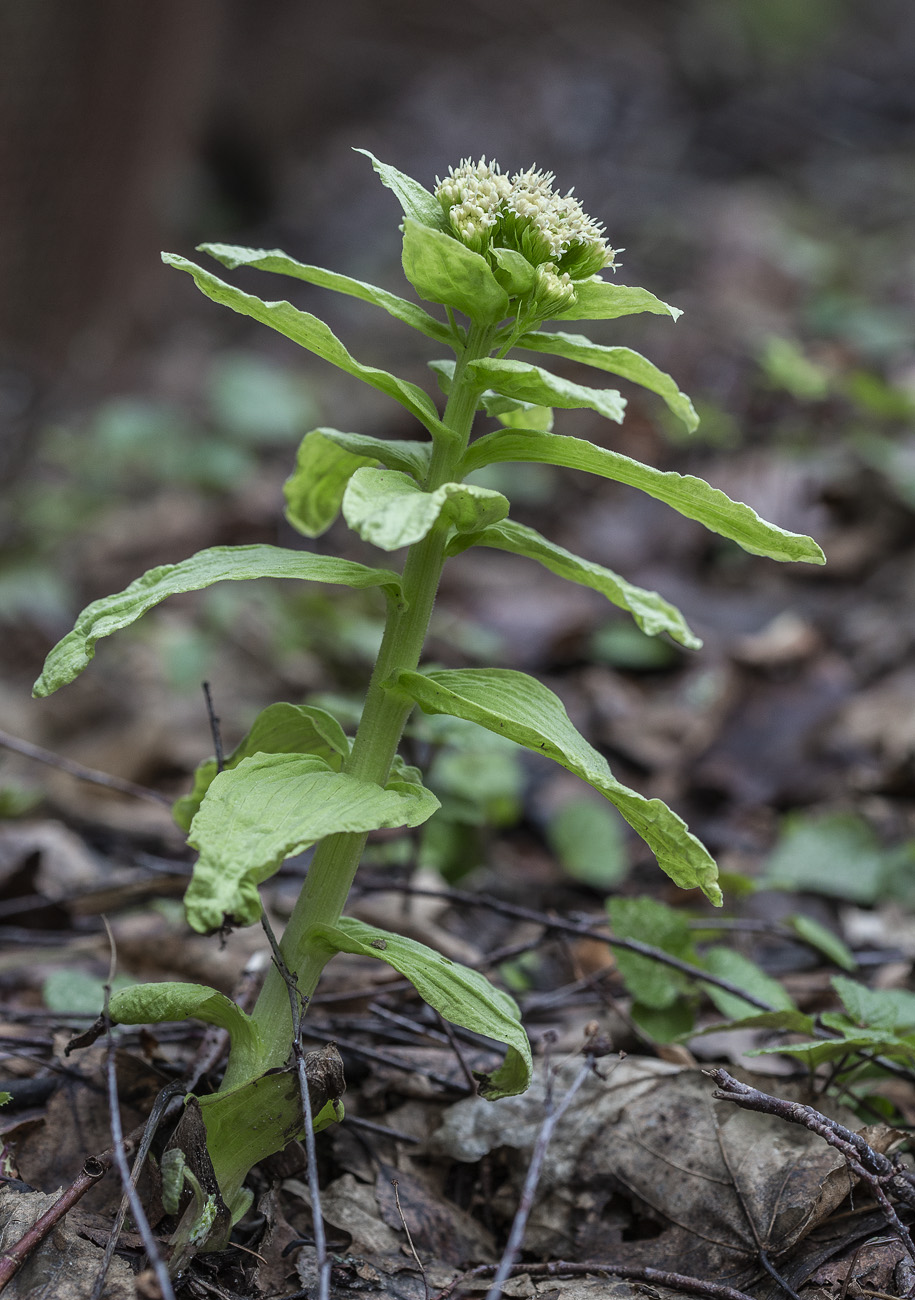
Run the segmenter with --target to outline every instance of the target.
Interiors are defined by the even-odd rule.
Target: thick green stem
[[[360,725],[344,770],[352,775],[384,785],[412,707],[385,689],[385,683],[398,669],[417,669],[441,576],[448,533],[447,525],[439,525],[410,549],[403,572],[403,603],[389,608],[384,636],[368,691]],[[326,837],[317,847],[303,888],[284,933],[281,949],[289,969],[297,974],[299,994],[310,998],[327,959],[326,951],[310,947],[306,934],[313,924],[335,924],[340,917],[361,858],[366,836],[359,833],[342,833]],[[433,490],[452,479],[470,436],[479,389],[466,375],[467,362],[490,354],[495,327],[475,327],[470,330],[465,351],[459,356],[443,421],[450,434],[436,439],[426,489]],[[282,1065],[290,1050],[291,1019],[287,988],[275,969],[270,970],[253,1014],[268,1050],[264,1068]],[[227,1077],[224,1088],[238,1081]]]

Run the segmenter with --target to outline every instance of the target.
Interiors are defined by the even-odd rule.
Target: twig
[[[56,754],[30,742],[20,739],[0,730],[0,745],[22,755],[64,771],[81,780],[170,808],[173,800],[159,792],[125,779],[101,772]]]
[[[597,1262],[579,1263],[559,1260],[545,1263],[522,1263],[514,1265],[509,1271],[509,1275],[527,1274],[532,1277],[585,1276],[590,1274],[619,1277],[707,1296],[712,1300],[754,1300],[745,1293],[726,1285],[654,1268]],[[434,1296],[431,1300],[448,1300],[463,1281],[487,1276],[495,1271],[495,1265],[481,1265],[460,1275]]]
[[[458,1061],[461,1071],[464,1076],[469,1090],[472,1096],[477,1090],[477,1084],[472,1071],[467,1061],[461,1046],[450,1024],[440,1013],[435,1013],[447,1037],[451,1047]]]
[[[135,1189],[156,1132],[172,1100],[186,1091],[181,1081],[174,1081],[164,1087],[158,1095],[144,1127],[130,1174],[130,1184]],[[125,1190],[109,1235],[104,1256],[89,1300],[97,1300],[101,1297],[107,1275],[130,1204],[128,1195]]]
[[[873,1150],[863,1137],[807,1105],[772,1096],[739,1081],[722,1068],[707,1072],[717,1085],[714,1097],[731,1101],[743,1108],[776,1116],[788,1122],[799,1124],[814,1132],[843,1155],[852,1173],[868,1186],[881,1207],[890,1225],[897,1234],[911,1257],[915,1260],[915,1245],[908,1229],[900,1220],[888,1196],[888,1191],[910,1207],[915,1207],[915,1185],[902,1168],[883,1154]]]
[[[318,1283],[318,1300],[329,1300],[330,1267],[321,1208],[316,1148],[310,1095],[301,1037],[301,1004],[295,976],[290,972],[283,958],[266,913],[262,912],[261,923],[272,949],[274,962],[287,987],[293,1024],[293,1053],[296,1065],[303,1114],[308,1183],[310,1193]]]
[[[114,1159],[128,1200],[136,1229],[139,1233],[164,1300],[176,1300],[167,1269],[160,1253],[128,1167],[121,1121],[115,1066],[114,1042],[108,1008],[115,958],[114,940],[106,921],[111,945],[111,967],[104,991],[103,1017],[106,1023],[106,1074]]]
[[[422,1276],[424,1291],[424,1300],[429,1300],[429,1288],[424,1266],[417,1253],[410,1230],[403,1213],[399,1198],[399,1187],[397,1178],[391,1180],[394,1193],[396,1207],[407,1238],[410,1250],[416,1262]]]
[[[205,681],[202,684],[208,719],[212,737],[218,773],[224,771],[224,753],[222,743],[220,727],[220,720],[215,711],[209,682]]]
[[[502,1257],[485,1300],[498,1300],[502,1296],[503,1286],[509,1276],[520,1251],[547,1149],[555,1128],[593,1067],[593,1060],[589,1057],[582,1066],[558,1106],[554,1106],[551,1087],[548,1086],[545,1104],[546,1114],[535,1143],[519,1203]]]

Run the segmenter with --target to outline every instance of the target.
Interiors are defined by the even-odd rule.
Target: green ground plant
[[[167,597],[225,581],[277,578],[377,589],[388,602],[384,635],[354,738],[329,711],[312,704],[272,703],[218,771],[215,759],[202,764],[174,813],[199,854],[185,900],[188,923],[203,934],[261,919],[259,888],[291,854],[318,845],[281,943],[282,956],[306,1005],[328,960],[340,951],[384,961],[413,983],[422,998],[449,1020],[506,1045],[504,1063],[479,1081],[481,1095],[492,1100],[525,1090],[532,1076],[531,1050],[514,1001],[484,978],[415,941],[342,915],[369,831],[422,825],[438,810],[438,801],[397,749],[413,709],[469,722],[555,761],[595,787],[642,838],[675,884],[721,902],[714,859],[674,811],[618,782],[603,756],[574,728],[559,698],[533,677],[505,668],[443,669],[422,665],[423,644],[443,568],[450,558],[475,546],[508,551],[600,593],[631,616],[642,632],[696,650],[700,643],[681,613],[664,598],[512,521],[508,496],[466,480],[476,470],[508,461],[557,466],[622,482],[647,493],[754,554],[782,561],[825,562],[814,540],[774,526],[699,478],[662,471],[585,440],[553,432],[554,409],[587,408],[618,424],[627,405],[618,390],[575,383],[540,364],[545,359],[579,363],[643,386],[659,396],[690,431],[698,423],[691,403],[669,376],[631,348],[598,344],[564,326],[649,311],[675,320],[680,313],[647,291],[605,279],[615,253],[576,200],[553,189],[553,176],[532,170],[509,177],[494,164],[464,162],[430,190],[372,157],[375,170],[403,208],[403,269],[416,294],[439,314],[381,288],[295,260],[281,252],[205,244],[202,250],[227,268],[257,268],[361,299],[450,351],[450,359],[430,363],[446,398],[443,413],[423,388],[354,358],[322,320],[283,301],[266,301],[240,290],[183,256],[164,254],[165,263],[187,273],[207,297],[268,326],[401,404],[419,424],[417,440],[385,440],[322,426],[306,434],[285,490],[288,520],[308,539],[323,534],[339,513],[363,540],[385,553],[407,551],[402,570],[265,545],[217,547],[145,573],[121,593],[93,602],[49,656],[34,693],[45,697],[72,680],[91,662],[98,640],[131,624]],[[109,1000],[112,1021],[131,1024],[196,1018],[229,1030],[232,1048],[219,1092],[197,1098],[221,1211],[205,1243],[218,1248],[250,1200],[242,1184],[250,1168],[302,1131],[301,1101],[289,1081],[292,1018],[286,982],[274,967],[250,1016],[214,988],[166,982],[117,991]],[[339,1115],[332,1098],[315,1122],[321,1126]],[[474,437],[480,410],[496,425]]]

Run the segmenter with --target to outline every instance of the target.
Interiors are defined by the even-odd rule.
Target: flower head
[[[566,307],[575,299],[573,282],[585,279],[614,264],[615,252],[607,243],[603,226],[587,216],[571,190],[564,196],[554,190],[554,174],[532,168],[508,178],[494,160],[487,163],[484,157],[476,165],[466,158],[442,180],[437,179],[435,193],[447,217],[453,235],[474,251],[485,255],[493,248],[507,248],[521,253],[534,267],[543,268],[544,276],[538,276],[536,295],[545,302],[564,297]]]

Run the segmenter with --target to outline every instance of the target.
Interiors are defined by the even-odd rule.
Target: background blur
[[[907,0],[582,0],[431,4],[417,0],[170,0],[126,5],[117,0],[0,2],[0,622],[0,725],[139,780],[178,780],[210,749],[198,682],[208,675],[232,740],[259,703],[358,685],[377,635],[379,609],[365,599],[217,591],[163,609],[118,646],[108,641],[83,681],[38,707],[27,695],[44,653],[86,601],[125,584],[145,568],[220,542],[297,541],[281,520],[280,487],[300,436],[316,423],[410,437],[404,412],[262,329],[211,304],[158,260],[160,248],[187,254],[203,239],[270,247],[399,290],[399,207],[352,145],[366,147],[427,185],[463,157],[495,156],[507,171],[534,164],[554,170],[624,252],[619,280],[643,285],[687,312],[679,324],[635,317],[593,327],[594,338],[640,347],[692,394],[704,423],[689,447],[655,400],[634,392],[622,431],[576,412],[561,427],[665,467],[700,473],[782,525],[818,536],[831,562],[825,571],[793,572],[748,558],[632,493],[546,473],[512,474],[521,516],[567,545],[674,599],[708,642],[695,662],[635,639],[590,592],[569,591],[490,553],[474,572],[456,565],[437,651],[551,673],[624,776],[682,803],[715,849],[753,852],[772,843],[776,815],[796,807],[864,812],[889,840],[912,835],[915,603],[911,565],[915,534],[915,6]],[[362,304],[248,272],[235,282],[325,315],[356,356],[427,383],[423,343]],[[358,556],[357,544],[338,531],[316,545]]]

